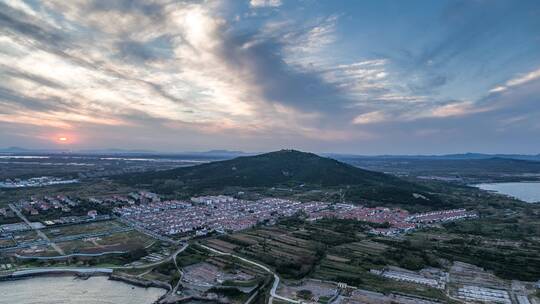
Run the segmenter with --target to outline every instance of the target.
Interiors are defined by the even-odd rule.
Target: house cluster
[[[119,195],[114,195],[110,197],[102,198],[91,197],[87,200],[92,204],[98,205],[117,206],[130,205],[141,204],[145,204],[158,202],[161,200],[158,194],[146,191],[138,191],[136,192],[130,192],[127,196]]]
[[[468,211],[464,209],[458,209],[438,211],[425,213],[411,214],[408,211],[397,208],[376,207],[372,208],[349,204],[335,204],[332,208],[311,214],[312,219],[317,219],[325,217],[330,217],[342,219],[353,219],[373,223],[386,224],[390,227],[378,228],[371,229],[371,233],[380,235],[391,236],[410,231],[423,226],[469,218],[474,218],[478,217],[477,213],[473,211]]]
[[[430,224],[444,222],[452,221],[469,218],[477,218],[478,214],[473,211],[468,211],[465,209],[455,209],[451,210],[447,210],[430,212],[426,213],[414,214],[408,217],[407,217],[406,221],[421,224]]]
[[[39,215],[41,211],[41,213],[46,212],[50,210],[59,210],[66,213],[70,213],[72,208],[77,206],[80,204],[78,200],[75,200],[63,195],[60,195],[55,197],[46,196],[42,198],[33,197],[29,200],[24,200],[15,204],[24,213],[31,215]]]
[[[219,203],[224,203],[231,202],[235,200],[233,197],[229,196],[221,195],[217,195],[219,196],[206,196],[192,197],[191,200],[192,202],[197,203],[205,204],[209,205]]]
[[[53,185],[66,184],[76,183],[80,182],[76,179],[65,179],[54,177],[42,176],[44,177],[38,177],[26,179],[7,179],[0,183],[0,188],[15,188],[36,187],[40,187]]]
[[[194,232],[199,235],[214,231],[222,232],[243,230],[263,222],[274,222],[278,217],[290,216],[302,211],[309,215],[329,207],[328,203],[317,202],[305,203],[283,199],[269,198],[253,201],[240,200],[226,197],[222,197],[218,199],[205,197],[200,199],[196,197],[192,202],[178,201],[163,201],[123,207],[114,209],[115,213],[128,220],[132,221],[145,228],[162,235],[170,235]]]
[[[99,205],[111,207],[114,213],[131,222],[160,235],[194,234],[203,235],[212,231],[222,232],[243,230],[260,223],[273,224],[278,218],[303,213],[310,220],[314,221],[323,218],[349,219],[380,224],[380,227],[371,229],[371,233],[388,236],[397,235],[424,226],[461,219],[478,217],[476,213],[462,209],[448,210],[425,213],[411,214],[404,209],[379,207],[370,208],[351,204],[319,202],[304,202],[275,198],[266,198],[255,201],[240,200],[226,195],[192,197],[189,201],[170,200],[165,202],[155,193],[144,191],[137,191],[122,196],[118,195],[105,198],[90,198],[86,200],[80,200],[61,195],[53,197],[48,196],[21,201],[15,204],[24,214],[37,215],[54,209],[69,214],[73,208],[83,204],[87,201],[97,209]],[[84,219],[96,220],[102,217],[96,210],[86,210],[87,214]],[[10,209],[4,208],[0,210],[0,216],[14,216]],[[53,221],[45,222],[46,225],[64,224],[65,217]]]

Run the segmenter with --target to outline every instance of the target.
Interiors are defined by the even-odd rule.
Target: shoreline
[[[50,277],[69,276],[85,280],[91,277],[99,276],[106,277],[110,280],[122,282],[132,286],[143,288],[154,288],[163,289],[166,295],[172,288],[169,284],[162,282],[133,277],[129,277],[122,275],[113,273],[113,269],[107,268],[79,268],[69,269],[65,268],[51,269],[41,269],[37,268],[35,269],[21,270],[5,275],[0,275],[0,283],[6,281],[15,281],[41,277]]]
[[[537,200],[523,197],[519,197],[519,195],[512,194],[503,192],[504,191],[493,189],[485,189],[481,186],[488,185],[498,185],[521,184],[536,184],[540,185],[540,181],[515,181],[511,182],[486,182],[482,183],[468,184],[468,186],[476,188],[485,191],[495,194],[502,195],[512,199],[518,200],[527,204],[540,204],[540,198]]]

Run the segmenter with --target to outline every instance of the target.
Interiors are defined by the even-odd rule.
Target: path
[[[179,274],[179,278],[177,283],[173,289],[172,288],[172,293],[175,294],[179,287],[180,286],[183,275],[184,274],[180,267],[178,266],[177,261],[177,255],[181,252],[185,250],[189,245],[190,244],[186,244],[182,249],[178,251],[173,254],[173,260],[174,264],[177,269]]]
[[[272,287],[270,291],[270,297],[268,303],[271,304],[273,303],[273,298],[274,298],[288,302],[297,304],[301,303],[300,301],[281,296],[276,293],[278,287],[280,282],[279,276],[266,266],[262,264],[255,262],[234,254],[222,252],[210,247],[201,244],[197,244],[200,246],[214,253],[221,255],[226,255],[234,257],[241,260],[245,262],[256,266],[266,271],[274,276],[274,281]]]
[[[51,247],[61,255],[65,255],[64,251],[47,237],[42,231],[37,228],[33,227],[30,222],[15,205],[11,204],[9,204],[9,206],[17,215],[20,218],[32,229],[37,233],[39,237],[46,241]]]

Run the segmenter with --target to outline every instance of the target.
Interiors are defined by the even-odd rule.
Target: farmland
[[[538,277],[538,260],[533,252],[538,249],[534,243],[485,238],[476,238],[472,236],[455,233],[441,227],[418,231],[399,238],[389,238],[374,236],[367,233],[367,223],[346,220],[326,219],[315,221],[305,221],[300,218],[294,217],[282,221],[273,227],[263,226],[231,234],[205,239],[203,243],[220,251],[234,253],[260,261],[270,266],[290,284],[306,278],[311,278],[331,282],[343,282],[359,288],[385,294],[393,292],[443,301],[450,301],[444,291],[432,287],[401,281],[393,281],[374,274],[370,270],[398,267],[412,271],[419,271],[425,269],[450,269],[453,260],[481,266],[494,271],[500,278],[520,278],[525,279]],[[482,255],[488,252],[488,248],[494,248],[489,250],[490,258],[503,260],[507,263],[496,263],[489,259],[482,260]],[[460,223],[459,226],[468,224]]]

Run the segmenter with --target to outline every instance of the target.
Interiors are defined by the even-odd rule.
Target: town
[[[476,212],[463,209],[449,210],[425,213],[413,214],[401,209],[393,209],[381,207],[369,208],[351,204],[333,204],[326,202],[302,202],[276,198],[266,198],[255,201],[242,200],[223,195],[215,196],[192,197],[190,202],[184,201],[161,201],[157,195],[145,192],[140,192],[138,198],[146,203],[113,208],[113,212],[123,218],[139,226],[163,235],[175,235],[193,232],[200,236],[212,231],[221,233],[238,231],[249,228],[261,223],[272,224],[279,218],[288,217],[298,214],[305,214],[308,220],[312,221],[323,218],[353,219],[370,223],[387,224],[388,228],[373,228],[372,233],[390,236],[410,231],[414,229],[438,223],[478,217]]]
[[[230,233],[247,229],[259,225],[274,225],[281,217],[302,216],[308,221],[315,221],[325,218],[347,219],[373,224],[368,231],[374,235],[394,236],[441,223],[478,217],[477,212],[458,209],[412,214],[403,209],[380,207],[370,208],[352,204],[321,202],[305,202],[276,198],[265,198],[255,201],[244,200],[224,195],[192,197],[189,201],[173,200],[161,200],[159,195],[147,191],[131,192],[125,196],[116,196],[100,199],[92,197],[87,199],[73,198],[62,195],[54,197],[45,196],[41,198],[33,197],[29,200],[20,201],[0,209],[0,218],[12,222],[0,226],[0,237],[3,241],[2,250],[6,252],[24,248],[26,253],[37,244],[44,244],[43,240],[27,239],[16,239],[12,233],[34,229],[51,228],[59,226],[84,224],[94,221],[110,220],[114,217],[125,226],[119,230],[114,228],[112,232],[125,231],[130,227],[150,236],[167,240],[187,240],[195,236],[202,236],[211,233]],[[76,237],[60,238],[57,243],[96,236],[83,233]],[[96,210],[110,210],[110,213],[101,214]],[[44,251],[34,247],[36,252]],[[18,216],[22,222],[16,222]]]

